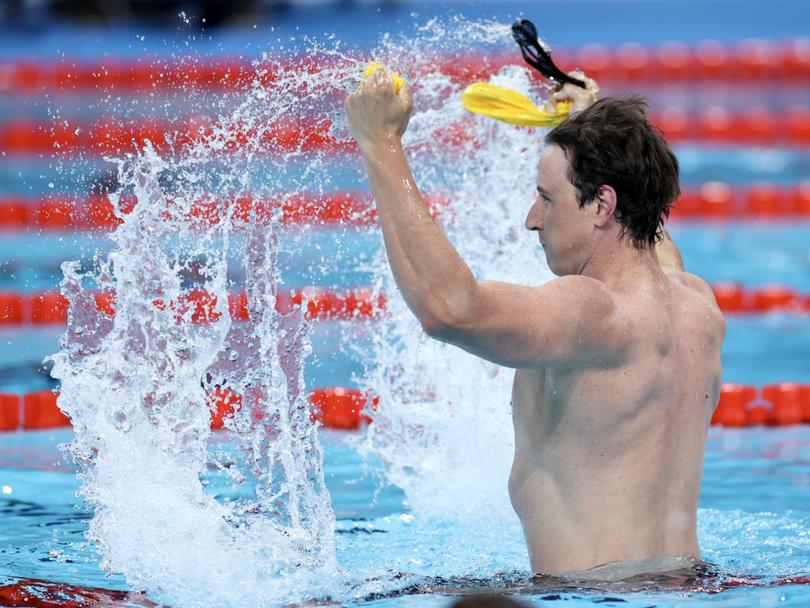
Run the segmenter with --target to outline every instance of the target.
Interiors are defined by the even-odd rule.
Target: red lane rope
[[[176,151],[202,139],[225,136],[215,134],[205,120],[194,117],[183,124],[156,119],[133,121],[102,119],[92,122],[70,124],[16,120],[0,124],[0,149],[8,154],[22,155],[64,153],[112,154],[134,150],[149,140],[159,151],[168,151],[171,140]],[[692,115],[682,108],[674,107],[651,115],[651,121],[662,129],[667,139],[672,142],[688,141],[729,144],[810,146],[810,108],[796,106],[780,113],[763,107],[753,107],[736,114],[722,107],[710,107]],[[283,153],[291,152],[341,154],[355,151],[354,142],[336,140],[330,133],[331,122],[323,120],[315,123],[290,123],[274,125],[259,136],[254,132],[237,130],[221,141],[223,154],[231,153],[256,137],[261,148]],[[452,148],[468,142],[470,138],[463,119],[435,132],[436,140]]]
[[[316,320],[357,320],[381,318],[387,311],[387,296],[365,287],[337,291],[316,287],[304,287],[277,294],[276,309],[281,312],[289,312],[303,305],[306,317]],[[720,309],[726,313],[760,313],[779,312],[795,314],[810,314],[810,294],[801,294],[793,288],[775,284],[749,289],[734,283],[719,283],[712,287]],[[0,326],[66,324],[69,303],[59,291],[48,291],[29,293],[0,291]],[[217,321],[223,313],[214,294],[196,289],[185,294],[176,301],[153,300],[153,304],[162,310],[168,309],[175,314],[177,321],[203,324]],[[244,321],[249,319],[246,292],[241,291],[228,294],[227,308],[233,320]],[[111,317],[115,314],[114,294],[98,291],[94,296],[97,310]]]
[[[318,320],[338,319],[347,320],[374,319],[385,313],[386,299],[384,294],[376,293],[370,288],[359,288],[336,291],[315,287],[305,287],[277,294],[276,310],[286,313],[303,306],[306,317]],[[0,325],[19,325],[27,323],[35,325],[62,324],[67,323],[68,301],[59,291],[45,291],[34,293],[0,292]],[[153,300],[155,308],[173,311],[178,322],[188,322],[202,324],[218,321],[222,314],[216,295],[200,290],[187,292],[176,301]],[[235,292],[228,295],[227,306],[232,319],[239,321],[249,320],[247,296],[246,292]],[[108,292],[96,292],[94,296],[96,308],[100,312],[110,316],[115,314],[115,295]]]
[[[23,394],[9,393],[0,393],[0,431],[27,430],[65,427],[70,425],[70,420],[57,406],[58,393],[50,390],[43,390]],[[311,407],[311,418],[328,428],[350,430],[358,429],[362,424],[366,424],[371,421],[367,416],[361,413],[366,405],[367,396],[357,389],[339,387],[314,389],[308,396]],[[208,400],[211,411],[211,426],[214,430],[223,428],[225,420],[242,407],[243,397],[229,389],[217,388],[209,393]],[[372,398],[372,408],[376,409],[378,399]]]
[[[165,219],[185,220],[203,228],[210,227],[222,221],[226,209],[233,209],[232,221],[238,226],[253,221],[268,223],[274,218],[285,224],[346,225],[365,227],[373,225],[377,221],[370,194],[350,192],[334,192],[325,194],[290,194],[262,197],[242,195],[226,201],[210,198],[195,200],[184,209],[175,201],[166,201]],[[112,230],[122,221],[115,216],[113,205],[105,194],[87,197],[53,196],[30,198],[15,196],[0,196],[0,229],[19,230],[27,228],[50,230]],[[125,211],[134,206],[137,202],[133,199],[121,203]],[[428,197],[432,204],[436,205],[437,197]],[[810,199],[810,182],[807,193]]]
[[[728,427],[743,427],[759,425],[781,426],[810,423],[810,384],[783,382],[758,387],[736,384],[723,384],[718,405],[712,418],[712,424]],[[47,390],[22,394],[0,392],[0,431],[69,427],[70,421],[57,406],[58,392]],[[369,395],[355,388],[332,387],[314,389],[309,395],[312,420],[317,420],[326,428],[355,430],[372,421],[364,412]],[[223,428],[227,419],[242,407],[243,396],[227,388],[218,388],[208,393],[208,401],[211,412],[211,425],[214,430]],[[379,405],[379,397],[372,397],[371,408],[375,411]]]
[[[305,224],[325,226],[342,224],[357,227],[373,226],[377,220],[371,197],[366,193],[344,191],[324,194],[301,194],[258,197],[243,195],[227,201],[208,198],[194,201],[182,213],[176,201],[166,203],[166,217],[181,218],[206,228],[220,221],[226,208],[233,208],[233,218],[238,226],[252,221],[269,222],[276,210],[281,210],[278,218],[282,223],[294,225]],[[708,182],[697,187],[685,187],[671,214],[671,219],[708,218],[781,218],[810,219],[810,179],[791,186],[781,186],[768,182],[759,182],[745,187],[734,187],[722,182]],[[121,222],[113,213],[113,206],[104,194],[89,197],[55,196],[32,198],[17,196],[0,196],[0,229],[21,230],[28,228],[40,230],[111,230]],[[428,203],[435,213],[448,203],[448,197],[441,195],[427,195]],[[134,206],[134,200],[127,203]]]
[[[732,46],[709,40],[690,46],[672,40],[652,48],[631,42],[612,48],[596,44],[585,45],[575,51],[555,48],[555,61],[566,70],[578,66],[592,77],[607,82],[693,83],[697,80],[747,82],[797,81],[806,82],[810,77],[810,38],[799,38],[777,42],[749,39]],[[131,62],[123,59],[109,58],[91,63],[68,58],[55,64],[29,59],[0,62],[0,93],[78,93],[109,91],[124,93],[140,93],[175,90],[184,86],[223,91],[244,88],[256,80],[267,86],[277,79],[275,69],[254,69],[246,59],[224,58],[209,62],[176,62],[153,60]],[[513,52],[500,55],[471,57],[465,60],[456,58],[437,58],[421,68],[440,71],[462,82],[489,77],[502,66],[520,63]],[[322,68],[308,64],[304,57],[285,62],[316,72]]]
[[[810,384],[785,382],[765,385],[759,389],[750,385],[734,384],[723,384],[719,402],[711,423],[729,427],[741,427],[766,424],[773,425],[787,425],[803,423],[810,423]]]

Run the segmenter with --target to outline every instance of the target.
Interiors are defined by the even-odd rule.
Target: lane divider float
[[[781,426],[804,423],[810,423],[810,384],[789,382],[764,385],[759,389],[753,386],[729,383],[723,384],[719,402],[712,418],[712,424],[730,427],[742,427],[760,425],[776,425]]]
[[[387,312],[387,296],[367,286],[337,291],[319,287],[310,286],[277,293],[275,309],[284,314],[303,306],[306,318],[317,320],[357,320],[381,318]],[[736,283],[719,283],[712,286],[718,304],[723,313],[740,314],[783,313],[792,314],[810,314],[810,294],[802,294],[790,287],[774,284],[748,289]],[[44,291],[31,293],[0,291],[0,327],[5,326],[66,324],[68,315],[68,300],[58,291]],[[173,312],[178,322],[204,324],[220,320],[222,312],[216,295],[203,290],[190,290],[175,301],[153,300],[154,307]],[[239,321],[249,321],[247,292],[237,291],[228,294],[227,306],[232,319]],[[97,311],[109,316],[115,315],[115,297],[111,292],[97,292],[93,294]]]
[[[29,430],[67,427],[71,425],[70,420],[57,406],[58,392],[50,390],[43,390],[22,394],[0,392],[0,431]],[[339,387],[313,389],[308,397],[311,408],[310,416],[313,421],[318,421],[326,428],[349,430],[355,430],[370,422],[370,418],[362,413],[367,401],[367,396],[358,389]],[[208,394],[208,400],[211,411],[211,427],[216,430],[224,428],[226,418],[233,416],[242,406],[242,397],[229,389],[218,388]],[[372,398],[372,408],[376,408],[379,399]],[[253,416],[258,422],[262,418]]]
[[[712,418],[712,424],[726,427],[771,426],[785,426],[797,424],[810,424],[810,384],[785,382],[764,385],[760,389],[754,386],[728,383],[722,385],[719,402]],[[68,427],[71,421],[57,407],[58,392],[45,390],[22,394],[0,393],[0,431],[29,430]],[[326,429],[357,430],[372,421],[364,412],[370,396],[357,388],[329,387],[313,389],[308,396],[312,421],[319,421]],[[214,430],[225,428],[227,418],[232,417],[242,406],[242,396],[229,389],[216,388],[208,394],[208,403],[211,410],[211,426]],[[376,396],[371,399],[371,409],[376,411],[380,400]],[[261,422],[261,415],[254,416],[255,421]]]
[[[323,194],[289,194],[261,197],[244,194],[227,201],[207,198],[196,200],[181,210],[178,201],[167,200],[165,219],[184,220],[205,228],[215,225],[222,220],[225,212],[232,209],[232,222],[237,225],[255,221],[266,224],[274,218],[285,224],[349,225],[359,227],[372,226],[377,219],[370,195],[352,192],[335,192]],[[122,222],[115,214],[113,206],[106,195],[94,195],[87,197],[65,196],[50,196],[39,198],[29,198],[18,196],[0,196],[0,229],[20,230],[27,228],[56,231],[75,230],[109,231]],[[121,208],[126,212],[137,204],[134,199],[122,201]]]
[[[221,221],[226,210],[233,209],[233,221],[238,226],[253,221],[268,224],[273,217],[285,225],[348,226],[364,228],[377,224],[377,215],[370,194],[361,192],[340,191],[324,194],[286,194],[271,196],[242,195],[226,201],[209,198],[192,201],[181,213],[177,201],[166,201],[166,219],[185,220],[205,229]],[[684,187],[682,194],[671,211],[670,219],[740,219],[749,218],[772,219],[810,219],[810,179],[793,185],[783,186],[768,182],[757,182],[747,186],[735,187],[723,182],[707,182],[697,187]],[[0,230],[107,231],[114,229],[121,221],[115,214],[112,205],[105,194],[86,197],[53,195],[39,198],[0,195]],[[450,204],[448,195],[433,194],[426,197],[432,212],[437,213]],[[133,199],[122,204],[123,209],[134,207],[137,202]]]
[[[306,318],[317,320],[356,320],[377,318],[385,313],[387,300],[385,294],[377,293],[371,288],[362,287],[337,291],[316,287],[304,287],[277,293],[275,309],[283,314],[303,306]],[[58,291],[47,291],[32,293],[0,292],[0,327],[27,324],[38,325],[66,324],[68,315],[68,300]],[[219,308],[217,296],[203,290],[193,290],[184,294],[176,301],[153,300],[153,305],[160,310],[168,310],[174,314],[177,321],[204,324],[219,321],[223,311]],[[248,321],[249,317],[247,293],[243,291],[229,293],[227,304],[231,318],[237,321]],[[93,294],[97,311],[109,316],[115,316],[115,296],[109,292],[97,292]]]
[[[97,154],[118,154],[142,148],[147,140],[160,152],[180,151],[200,141],[220,140],[213,148],[220,149],[222,155],[232,154],[252,140],[259,149],[280,153],[322,153],[334,155],[357,152],[354,141],[336,139],[331,133],[331,122],[325,119],[305,124],[281,121],[262,131],[233,127],[227,132],[216,132],[205,118],[195,117],[183,122],[170,122],[158,119],[125,121],[106,118],[90,122],[41,122],[25,119],[14,120],[0,124],[0,150],[8,155]],[[810,146],[810,107],[792,107],[780,112],[764,107],[754,107],[735,113],[723,107],[709,107],[693,114],[678,106],[650,114],[651,122],[661,128],[666,138],[673,143],[686,142],[766,146]],[[436,130],[434,134],[435,141],[449,148],[458,148],[471,142],[469,116]]]
[[[810,38],[797,38],[781,41],[746,39],[733,46],[709,39],[693,45],[671,40],[651,48],[632,41],[613,48],[598,44],[587,44],[574,51],[554,47],[555,62],[567,71],[577,66],[597,80],[605,82],[693,83],[700,80],[744,82],[807,81],[810,77]],[[36,94],[47,93],[69,94],[114,91],[120,93],[147,93],[175,90],[179,87],[192,87],[204,90],[225,91],[244,88],[256,82],[267,87],[278,79],[278,68],[270,65],[254,67],[245,59],[224,57],[210,62],[191,61],[175,62],[152,59],[132,61],[112,58],[91,62],[67,58],[56,63],[25,59],[0,61],[0,93]],[[488,56],[474,56],[464,59],[439,57],[416,67],[415,72],[439,71],[463,83],[487,78],[504,66],[516,64],[513,52]],[[336,65],[327,59],[314,66],[305,57],[282,62],[282,68],[289,66],[316,74],[323,69],[336,70]]]

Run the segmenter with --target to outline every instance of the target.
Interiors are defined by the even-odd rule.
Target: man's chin
[[[555,260],[551,260],[547,254],[546,256],[546,262],[549,269],[555,276],[562,276],[567,273],[565,273],[564,269],[560,268],[559,264],[557,264]]]

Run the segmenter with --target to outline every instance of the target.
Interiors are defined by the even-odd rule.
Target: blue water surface
[[[615,605],[633,606],[776,605],[801,607],[810,602],[810,586],[784,584],[784,579],[810,573],[810,426],[773,429],[711,430],[708,440],[699,515],[699,534],[704,558],[717,564],[724,573],[744,578],[750,585],[715,593],[679,592],[620,593]],[[528,576],[528,561],[519,528],[513,521],[478,531],[474,538],[459,538],[452,522],[421,522],[409,516],[399,489],[377,485],[374,462],[369,471],[353,450],[345,445],[346,433],[324,430],[321,435],[325,448],[325,473],[338,521],[337,545],[340,562],[349,571],[363,572],[376,563],[389,563],[391,571],[407,573],[403,583],[438,584],[432,577],[454,573],[463,577],[441,592],[371,601],[359,597],[358,604],[415,605],[445,605],[449,596],[485,586],[514,588],[516,581]],[[0,547],[0,585],[23,577],[110,589],[127,589],[120,576],[107,577],[98,567],[99,557],[93,546],[82,540],[88,516],[75,497],[78,486],[72,467],[64,463],[55,446],[72,438],[68,430],[0,434],[0,537],[7,539]],[[591,605],[618,594],[601,591],[566,591],[560,596],[572,605]],[[558,600],[543,599],[556,590],[540,587],[521,596],[538,606]],[[475,571],[456,572],[474,556]]]

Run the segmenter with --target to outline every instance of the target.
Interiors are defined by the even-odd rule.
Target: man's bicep
[[[469,317],[463,323],[449,329],[441,338],[483,358],[504,366],[520,368],[534,368],[583,362],[603,356],[602,350],[611,350],[610,336],[600,337],[606,324],[612,323],[612,302],[601,287],[596,286],[592,280],[579,277],[563,277],[538,287],[529,287],[493,281],[479,282]]]

